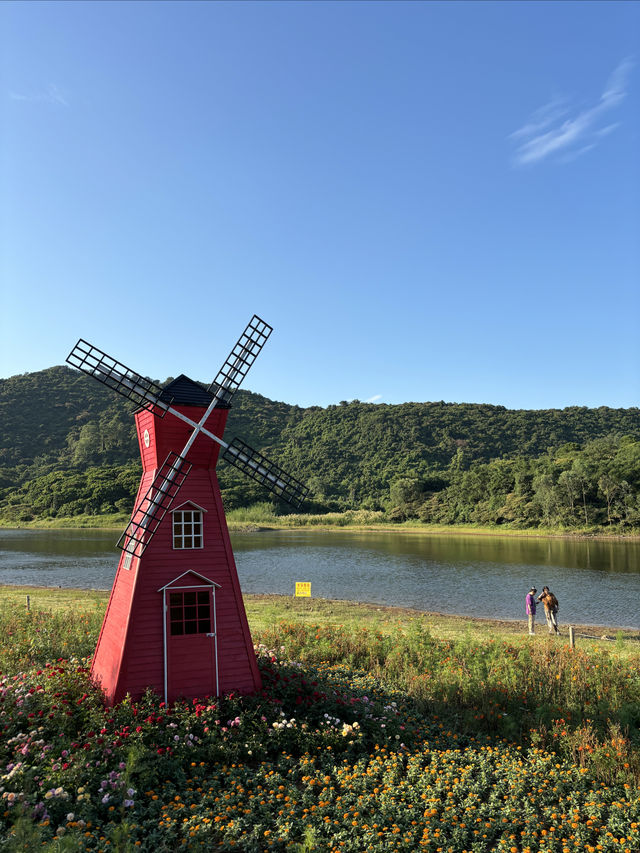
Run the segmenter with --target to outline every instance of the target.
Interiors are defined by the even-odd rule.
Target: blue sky
[[[512,408],[560,408],[573,405],[640,406],[640,65],[640,3],[555,3],[252,2],[232,3],[6,3],[0,4],[1,74],[0,377],[59,365],[80,336],[147,376],[162,379],[182,373],[209,382],[254,311],[276,328],[244,384],[251,390],[300,406],[325,405],[352,398],[390,403],[436,400],[500,404]]]

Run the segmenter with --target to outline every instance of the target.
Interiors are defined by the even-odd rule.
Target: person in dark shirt
[[[558,634],[558,626],[557,617],[559,606],[556,596],[550,591],[548,586],[544,586],[541,595],[536,599],[544,604],[545,616],[550,635],[551,634]]]

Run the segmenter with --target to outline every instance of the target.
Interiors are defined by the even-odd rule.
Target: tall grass
[[[621,658],[615,650],[591,652],[560,644],[553,638],[537,638],[529,644],[491,638],[483,643],[465,635],[453,640],[436,639],[418,618],[391,635],[372,629],[283,622],[256,635],[259,642],[272,646],[284,646],[292,657],[313,663],[344,664],[373,673],[380,682],[409,696],[425,716],[436,714],[449,727],[464,734],[480,731],[556,751],[595,771],[607,782],[619,777],[640,779],[640,655]]]
[[[479,638],[463,633],[449,639],[435,637],[423,620],[417,618],[384,631],[363,622],[349,626],[306,621],[304,609],[253,631],[254,641],[270,648],[285,648],[288,659],[315,664],[338,665],[368,672],[384,687],[403,693],[425,717],[438,717],[446,727],[464,736],[481,731],[517,742],[553,750],[598,774],[606,782],[620,777],[640,779],[640,655],[617,649],[613,644],[603,650],[572,649],[557,638]],[[105,608],[104,597],[83,608],[40,610],[6,605],[0,608],[0,672],[6,675],[45,665],[59,659],[88,658],[93,652]]]
[[[234,523],[262,525],[272,525],[278,522],[278,517],[275,511],[274,505],[268,502],[260,502],[247,507],[241,507],[231,510],[226,513],[226,517],[229,522]]]
[[[92,611],[64,610],[28,610],[24,607],[3,605],[0,609],[0,674],[14,673],[63,658],[85,658],[93,654],[104,613],[104,605],[98,602]]]
[[[304,527],[353,527],[386,524],[389,520],[383,511],[359,510],[349,510],[342,512],[334,512],[315,515],[311,514],[296,514],[278,515],[272,504],[268,502],[261,502],[248,507],[230,510],[226,516],[231,525],[236,524],[252,524],[260,526],[293,528]]]

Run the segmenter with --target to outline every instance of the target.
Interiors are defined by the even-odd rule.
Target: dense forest
[[[239,436],[306,483],[312,492],[306,510],[313,513],[358,509],[380,510],[392,522],[419,519],[427,523],[501,525],[512,527],[614,528],[624,530],[640,527],[640,410],[572,407],[561,410],[508,410],[501,406],[432,402],[391,405],[343,401],[335,406],[303,408],[271,400],[245,390],[234,396],[226,436]],[[140,465],[131,404],[80,372],[62,366],[0,380],[0,520],[7,523],[86,514],[130,513],[140,475]],[[270,499],[261,488],[223,461],[218,469],[224,503],[228,510]]]

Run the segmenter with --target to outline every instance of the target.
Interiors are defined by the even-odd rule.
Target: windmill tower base
[[[261,689],[261,680],[252,643],[215,470],[210,459],[214,444],[207,442],[193,448],[193,466],[176,502],[161,524],[140,558],[123,550],[95,653],[90,676],[101,688],[109,705],[121,701],[127,694],[137,700],[149,687],[167,702],[238,692],[251,693]],[[162,455],[165,443],[175,441],[174,431],[183,428],[179,420],[168,423],[144,409],[135,415],[145,469],[136,501],[137,507],[157,474],[155,447]],[[215,410],[207,422],[209,429],[223,430],[228,410]]]
[[[237,437],[229,444],[222,439],[231,399],[273,329],[255,314],[207,390],[183,374],[163,388],[80,338],[66,361],[140,407],[135,416],[143,469],[143,474],[131,519],[121,538],[122,553],[90,672],[111,705],[129,696],[137,700],[149,687],[169,702],[182,698],[191,699],[233,692],[250,693],[262,687],[247,621],[215,470],[221,447],[228,462],[297,508],[308,495],[306,486]]]

